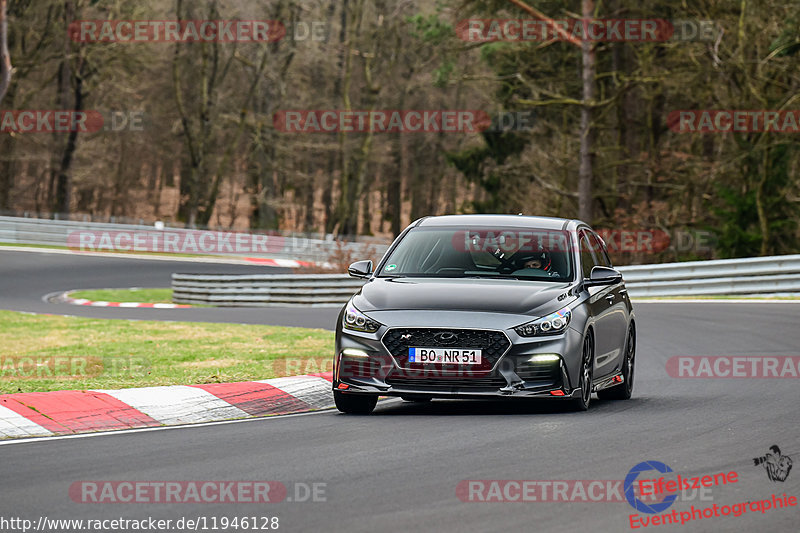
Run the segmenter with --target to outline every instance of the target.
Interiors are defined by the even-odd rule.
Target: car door
[[[619,356],[613,359],[616,364],[609,366],[609,373],[621,367],[629,321],[629,307],[627,299],[627,291],[623,282],[607,287],[608,292],[604,293],[606,301],[610,304],[607,316],[609,341],[608,352],[619,350]],[[587,235],[597,260],[601,266],[613,267],[605,245],[600,237],[592,231],[587,231]]]
[[[588,304],[594,330],[595,348],[595,354],[594,375],[595,379],[603,377],[614,372],[615,364],[621,352],[618,343],[613,309],[616,298],[613,292],[615,286],[595,286],[584,288],[589,294]],[[600,261],[595,250],[599,246],[599,242],[591,236],[589,230],[584,228],[579,231],[581,270],[584,279],[589,279],[593,266],[605,266]]]

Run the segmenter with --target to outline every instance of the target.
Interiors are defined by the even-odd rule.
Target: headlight
[[[343,317],[343,327],[350,330],[372,333],[376,332],[380,328],[381,324],[367,317],[359,311],[354,306],[349,305],[346,310]]]
[[[517,334],[523,337],[557,335],[563,333],[566,329],[571,319],[571,313],[570,308],[566,307],[558,311],[549,315],[528,323],[513,328]]]

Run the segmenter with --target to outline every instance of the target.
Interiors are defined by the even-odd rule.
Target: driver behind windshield
[[[540,259],[532,258],[533,259],[529,259],[524,263],[523,268],[528,269],[541,269],[542,267],[542,263]]]
[[[551,269],[551,260],[546,252],[542,252],[534,255],[527,255],[521,258],[521,260],[516,264],[520,265],[520,270],[540,270],[545,272],[550,276],[557,276],[558,274]]]

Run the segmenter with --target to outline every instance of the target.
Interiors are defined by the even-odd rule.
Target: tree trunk
[[[71,169],[73,158],[77,148],[78,129],[75,128],[70,131],[59,169],[56,183],[55,202],[55,211],[61,213],[69,213],[71,200]],[[74,90],[75,112],[79,112],[83,111],[83,83],[80,74],[74,76],[75,89]]]
[[[305,207],[304,212],[304,216],[302,224],[302,231],[309,232],[316,232],[315,209],[316,173],[316,159],[309,158],[306,162],[305,169],[306,175],[306,179],[304,195]]]
[[[14,158],[17,136],[7,135],[3,135],[0,145],[0,210],[11,210],[11,191],[15,182],[16,167]],[[7,94],[8,98],[8,103],[7,108],[14,109],[15,91],[17,86],[16,82]]]
[[[394,152],[394,167],[389,170],[386,195],[388,216],[391,226],[391,231],[394,237],[398,236],[401,230],[402,202],[402,189],[404,162],[404,144],[407,136],[401,135],[397,135],[393,141],[395,143]],[[401,104],[398,108],[404,109],[402,99]]]
[[[8,46],[8,34],[7,11],[7,0],[0,0],[0,101],[1,103],[10,83],[12,72],[12,66]]]
[[[593,175],[592,162],[593,137],[592,124],[592,106],[595,96],[595,51],[591,40],[585,40],[582,44],[582,63],[583,105],[581,110],[580,145],[580,161],[578,191],[579,218],[588,224],[592,224],[592,179]],[[582,15],[585,19],[594,17],[594,0],[582,0]]]
[[[766,212],[764,194],[764,190],[768,175],[771,171],[770,164],[769,149],[764,147],[762,157],[762,165],[760,177],[756,189],[756,205],[759,227],[761,235],[760,256],[767,256],[770,237],[769,224]]]
[[[73,66],[72,49],[69,36],[65,34],[64,57],[62,65],[59,97],[61,109],[73,112],[82,112],[84,107],[83,78],[84,62],[79,53]],[[53,200],[53,211],[59,213],[69,213],[71,200],[71,166],[77,148],[78,128],[73,128],[69,133],[62,154],[58,168],[55,174],[55,188]],[[73,0],[66,0],[65,5],[65,26],[69,26],[75,18],[75,6]]]
[[[324,219],[324,233],[332,233],[337,225],[337,209],[338,201],[334,204],[333,190],[336,183],[335,178],[336,164],[340,154],[332,152],[328,155],[328,165],[325,188],[322,197],[322,202],[325,206]],[[337,76],[334,81],[332,97],[332,102],[339,102],[341,98],[342,85],[345,71],[345,44],[347,40],[348,24],[348,0],[341,0],[340,29],[337,48]],[[328,13],[328,18],[332,21],[335,11],[336,2],[331,2]]]

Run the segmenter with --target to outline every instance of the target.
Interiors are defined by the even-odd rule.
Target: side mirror
[[[622,281],[622,274],[615,269],[601,266],[594,266],[590,274],[590,278],[584,280],[584,287],[598,286],[613,285]]]
[[[348,273],[351,277],[360,278],[369,278],[373,271],[373,262],[370,260],[363,260],[354,263],[350,265],[348,269]]]

